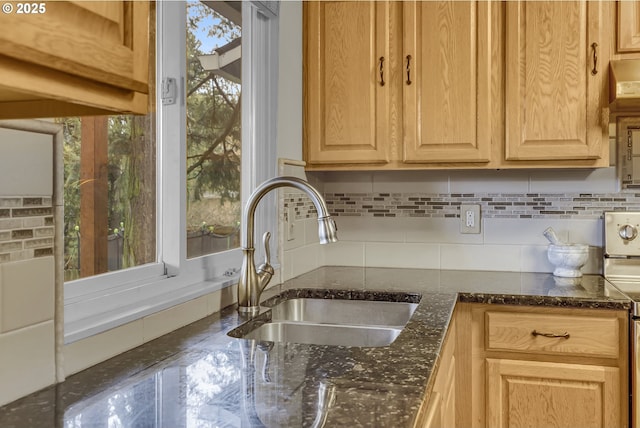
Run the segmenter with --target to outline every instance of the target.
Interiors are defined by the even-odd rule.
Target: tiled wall
[[[546,256],[548,242],[541,233],[551,225],[563,240],[590,244],[589,262],[582,270],[586,273],[602,273],[602,212],[609,210],[640,210],[640,193],[619,191],[614,167],[594,170],[465,171],[355,172],[308,173],[326,197],[329,209],[336,218],[340,242],[324,246],[317,244],[315,210],[304,194],[290,193],[283,203],[294,208],[296,230],[302,231],[293,240],[284,242],[286,259],[294,267],[284,266],[285,271],[300,273],[322,265],[372,266],[421,268],[546,272],[554,270]],[[459,206],[464,203],[481,205],[481,229],[479,234],[461,234],[460,229]]]
[[[0,264],[12,261],[24,260],[53,255],[53,248],[54,226],[52,201],[51,196],[45,197],[0,197]]]
[[[56,334],[54,321],[55,303],[54,224],[52,199],[53,189],[53,135],[4,129],[0,129],[0,149],[2,153],[0,161],[0,405],[52,384],[56,382],[55,345]]]

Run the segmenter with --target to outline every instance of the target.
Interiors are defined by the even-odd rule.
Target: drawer
[[[485,315],[486,343],[486,350],[511,351],[533,353],[582,356],[613,358],[617,358],[619,354],[620,338],[620,327],[618,317],[599,318],[576,315],[566,315],[552,314],[487,311]],[[567,337],[547,337],[542,334],[563,335],[567,333]]]

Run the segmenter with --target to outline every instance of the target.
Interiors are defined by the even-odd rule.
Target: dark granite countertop
[[[403,292],[422,294],[422,298],[413,316],[397,339],[389,347],[367,348],[279,343],[270,344],[231,338],[226,334],[243,322],[231,307],[70,377],[63,383],[36,393],[0,408],[0,427],[165,427],[218,426],[225,427],[256,426],[279,427],[361,426],[392,427],[410,426],[433,380],[431,375],[438,366],[438,354],[457,301],[499,304],[542,305],[584,308],[630,309],[630,301],[599,275],[587,275],[577,281],[554,278],[551,274],[370,268],[324,267],[266,290],[264,299],[286,292],[326,294]]]

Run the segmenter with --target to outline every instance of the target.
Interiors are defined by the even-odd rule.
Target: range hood
[[[610,107],[612,111],[640,111],[640,59],[627,59],[623,60],[614,60],[610,61],[610,71],[609,80],[610,84],[609,91],[609,97]]]

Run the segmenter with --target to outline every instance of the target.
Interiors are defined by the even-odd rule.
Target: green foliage
[[[193,217],[201,216],[190,229],[199,230],[202,223],[236,229],[239,216],[241,139],[240,116],[241,85],[204,71],[197,56],[212,53],[205,52],[199,37],[205,36],[220,39],[221,45],[240,37],[242,29],[215,13],[199,1],[191,1],[187,2],[187,131],[187,192],[189,204],[199,201],[205,196],[213,195],[220,200],[220,212],[216,213],[202,205]],[[150,146],[146,143],[154,137],[152,116],[113,115],[108,120],[108,234],[118,234],[124,241],[123,267],[133,266],[150,260],[139,260],[138,254],[142,252],[139,243],[142,223],[152,221],[147,212],[141,212],[137,204],[142,192],[149,192],[149,177],[140,178],[150,166],[141,163],[145,156],[136,151]],[[80,187],[81,121],[78,117],[56,119],[64,127],[64,209],[65,269],[68,273],[67,279],[76,279],[79,266]]]

